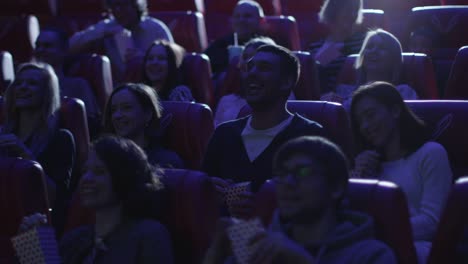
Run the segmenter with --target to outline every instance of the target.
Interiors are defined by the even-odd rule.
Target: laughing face
[[[147,111],[145,112],[142,106],[135,95],[127,89],[124,89],[116,93],[115,93],[111,100],[111,119],[114,130],[116,134],[122,137],[133,139],[142,133],[144,133],[144,129],[146,125],[150,120],[151,114]]]
[[[163,45],[154,45],[149,52],[146,60],[145,69],[146,75],[152,83],[163,83],[166,79],[168,75],[169,69],[168,55],[166,49]]]
[[[383,72],[390,71],[393,60],[389,50],[385,44],[384,40],[380,36],[376,35],[369,39],[365,47],[363,55],[363,67],[365,67],[366,71]]]
[[[287,85],[286,81],[282,79],[281,64],[281,60],[279,56],[269,52],[260,51],[256,53],[248,63],[247,67],[248,71],[245,86],[245,99],[252,108],[261,108],[268,107],[276,103],[280,100],[282,100],[281,90]]]
[[[83,206],[96,209],[116,204],[117,203],[117,199],[112,187],[112,181],[111,176],[104,163],[97,154],[95,150],[91,150],[86,164],[86,169],[80,181],[79,191],[80,195],[80,199]]]
[[[21,109],[36,109],[40,108],[43,102],[44,90],[44,81],[43,74],[40,70],[36,69],[26,69],[18,73],[13,84],[14,91],[13,91],[15,103],[16,108]]]
[[[369,96],[365,96],[356,103],[354,114],[358,124],[359,130],[364,139],[375,148],[383,151],[389,142],[394,142],[391,140],[398,132],[399,109],[395,108],[390,108],[386,106]]]

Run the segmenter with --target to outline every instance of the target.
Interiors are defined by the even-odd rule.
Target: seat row
[[[164,171],[163,181],[167,194],[167,205],[163,210],[162,219],[158,219],[167,226],[172,238],[175,259],[175,263],[201,263],[205,251],[209,245],[219,213],[216,203],[216,193],[209,177],[202,172],[187,170],[168,170]],[[407,202],[403,191],[393,183],[378,180],[350,179],[344,202],[349,208],[367,213],[374,218],[377,238],[388,244],[394,251],[400,264],[412,264],[417,262],[413,242]],[[0,201],[0,210],[5,212],[0,230],[0,263],[14,263],[14,254],[10,238],[15,235],[22,218],[33,213],[40,212],[48,215],[48,204],[43,171],[39,164],[33,161],[14,158],[0,159],[0,195],[5,198]],[[433,240],[433,245],[428,263],[460,263],[457,257],[464,252],[457,252],[457,245],[462,239],[463,230],[468,224],[468,209],[466,201],[468,197],[468,178],[462,178],[455,183],[440,222],[438,230]],[[255,212],[265,225],[269,223],[276,205],[274,182],[266,182],[255,196]],[[69,230],[82,225],[94,223],[94,213],[88,209],[81,207],[78,196],[74,196],[70,207],[67,228]]]

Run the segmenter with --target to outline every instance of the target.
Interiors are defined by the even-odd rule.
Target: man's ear
[[[346,190],[346,184],[344,183],[338,183],[332,190],[331,197],[336,201],[340,200],[343,196],[344,197]]]

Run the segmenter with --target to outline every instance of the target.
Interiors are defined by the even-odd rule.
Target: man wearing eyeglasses
[[[250,252],[249,263],[281,263],[310,264],[314,263],[329,264],[392,264],[397,263],[395,256],[391,249],[382,242],[375,240],[373,234],[373,224],[370,217],[361,213],[342,210],[340,204],[346,190],[348,181],[348,167],[346,158],[340,148],[324,138],[313,136],[304,136],[289,141],[280,147],[273,160],[274,178],[278,208],[274,215],[269,230],[258,231],[249,241],[246,250]],[[227,238],[224,234],[232,222],[222,219],[223,228],[218,229],[214,242],[209,249],[205,263],[209,264],[224,263],[229,253],[229,243],[224,243]]]
[[[238,216],[248,216],[250,208],[252,195],[267,179],[272,178],[272,168],[271,164],[274,153],[280,145],[292,138],[305,135],[320,135],[324,133],[320,125],[297,114],[290,113],[286,108],[286,103],[292,89],[297,84],[300,68],[298,60],[288,49],[275,45],[264,45],[259,47],[254,55],[247,65],[247,75],[244,90],[244,96],[252,111],[251,116],[221,124],[216,129],[207,148],[202,169],[210,175],[221,196],[232,184],[246,181],[251,182],[250,191],[246,193],[236,210]]]

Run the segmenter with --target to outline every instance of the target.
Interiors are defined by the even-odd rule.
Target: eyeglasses
[[[290,170],[284,170],[286,169],[278,170],[275,174],[275,178],[274,176],[272,180],[277,184],[281,184],[284,185],[286,184],[297,185],[306,181],[306,180],[314,178],[315,175],[323,175],[323,173],[309,166],[299,166]]]

